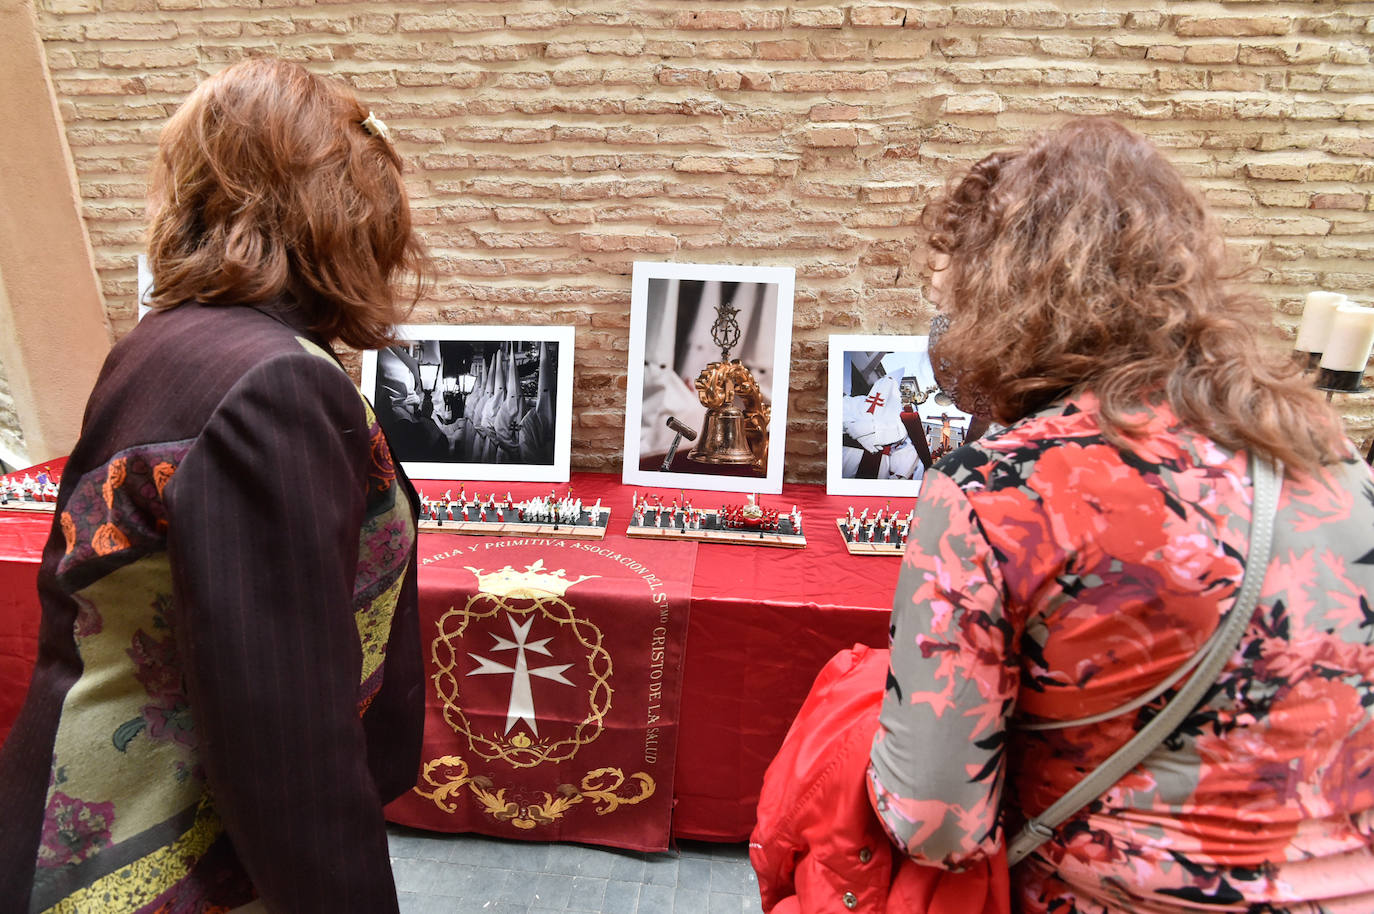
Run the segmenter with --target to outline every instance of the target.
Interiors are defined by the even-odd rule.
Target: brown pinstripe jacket
[[[43,611],[39,658],[24,709],[0,756],[0,911],[230,912],[259,896],[269,911],[377,914],[396,911],[381,805],[412,786],[418,767],[423,713],[415,579],[415,497],[369,408],[324,343],[266,308],[185,306],[150,315],[112,350],[89,402],[80,439],[67,465],[38,581]]]

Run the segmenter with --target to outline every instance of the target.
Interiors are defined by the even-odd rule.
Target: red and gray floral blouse
[[[1244,453],[1230,454],[1158,410],[1128,453],[1106,442],[1095,419],[1095,399],[1085,396],[1057,404],[955,453],[926,478],[894,603],[890,674],[870,771],[871,798],[895,841],[918,861],[954,869],[985,856],[1120,746],[1162,707],[1172,690],[1139,708],[1095,723],[1044,730],[1020,730],[1019,723],[1072,721],[1113,710],[1148,692],[1199,650],[1232,602],[1241,579],[1248,543],[1251,490]],[[1374,651],[1374,487],[1368,466],[1353,457],[1319,475],[1285,479],[1276,525],[1274,552],[1253,621],[1214,689],[1171,739],[1017,868],[1013,904],[1023,912],[1374,912]]]

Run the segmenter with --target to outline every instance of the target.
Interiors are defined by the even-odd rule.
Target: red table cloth
[[[849,556],[833,522],[850,506],[910,510],[914,500],[825,496],[822,486],[786,484],[780,496],[759,496],[763,506],[802,511],[807,548],[789,549],[701,543],[696,549],[690,589],[673,784],[672,835],[685,838],[721,841],[745,841],[751,829],[763,774],[822,665],[837,651],[859,643],[886,647],[889,611],[899,568],[897,556]],[[51,518],[0,511],[0,734],[6,733],[18,708],[36,650],[38,611],[33,579]],[[612,510],[609,533],[600,543],[629,556],[647,544],[625,536],[633,489],[611,474],[575,473],[569,487],[589,505],[597,499]],[[516,498],[568,489],[569,485],[468,483],[467,494],[511,491]],[[484,542],[484,538],[422,533],[419,549],[422,557]],[[429,564],[419,569],[423,606],[438,606],[429,596],[451,585]],[[685,494],[700,508],[742,502],[743,494],[689,491]],[[458,482],[419,482],[429,496],[458,489]],[[640,495],[653,491],[670,501],[679,491],[639,488]],[[434,631],[439,619],[429,609],[421,624]],[[430,656],[431,676],[440,672]]]
[[[697,547],[687,627],[674,788],[672,832],[677,837],[718,841],[745,841],[751,831],[763,774],[820,669],[836,651],[861,643],[886,647],[889,614],[899,566],[897,556],[850,556],[833,522],[849,507],[910,510],[915,500],[826,496],[820,486],[787,484],[780,495],[759,496],[760,505],[787,511],[794,505],[802,512],[807,547],[792,549],[702,543]],[[632,555],[646,543],[625,535],[635,486],[622,486],[617,475],[575,472],[569,485],[466,483],[467,496],[495,494],[502,500],[508,488],[515,499],[569,489],[587,505],[599,500],[613,511],[603,546]],[[744,494],[638,488],[639,495],[657,494],[666,500],[690,498],[695,506],[706,508],[744,501]],[[430,497],[458,491],[459,483],[420,481],[415,484]],[[422,632],[435,621],[426,615],[425,593],[436,585],[421,567]],[[431,540],[486,539],[426,533],[421,538],[421,556],[434,549]],[[427,742],[440,728],[427,724]]]
[[[422,537],[421,637],[430,663],[420,784],[387,807],[387,818],[408,826],[530,840],[568,840],[648,851],[666,850],[669,844],[682,663],[695,544],[672,542],[605,543],[565,538],[482,538],[437,534]]]

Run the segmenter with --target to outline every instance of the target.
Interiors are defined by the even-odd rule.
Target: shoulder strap
[[[1193,674],[1161,712],[1146,724],[1135,736],[1038,816],[1030,819],[1008,846],[1008,863],[1013,866],[1054,835],[1053,830],[1121,779],[1168,737],[1196,707],[1208,688],[1214,684],[1228,658],[1234,653],[1252,617],[1271,558],[1274,521],[1282,479],[1282,467],[1252,454],[1249,467],[1255,487],[1248,555],[1239,592],[1231,609],[1219,627],[1219,634],[1209,640]]]

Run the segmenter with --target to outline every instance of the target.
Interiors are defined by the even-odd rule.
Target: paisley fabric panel
[[[409,499],[399,485],[389,446],[370,404],[364,398],[363,402],[369,426],[369,439],[372,458],[367,477],[367,515],[360,536],[358,567],[355,580],[354,603],[362,654],[362,682],[360,692],[360,713],[365,710],[382,684],[382,675],[393,619],[417,536],[416,524]]]
[[[57,574],[62,579],[78,568],[87,576],[136,558],[150,549],[158,548],[165,539],[167,520],[162,494],[194,440],[187,440],[138,446],[119,452],[104,465],[81,476],[63,505],[57,519],[65,538],[66,550],[58,565]]]

